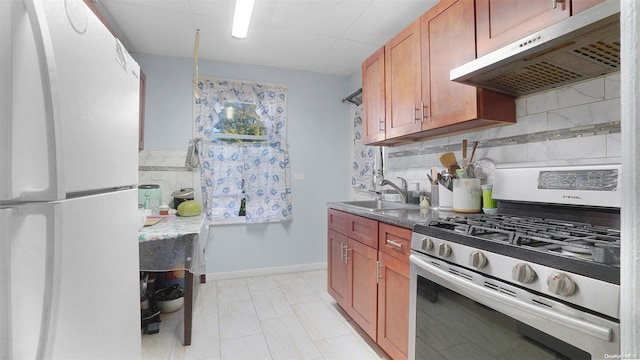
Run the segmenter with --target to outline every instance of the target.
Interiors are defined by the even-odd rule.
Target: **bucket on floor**
[[[183,288],[185,287],[184,274],[185,270],[179,269],[181,270],[175,270],[157,273],[155,288],[158,289],[171,287],[176,284]],[[179,268],[184,268],[184,265],[180,265]]]

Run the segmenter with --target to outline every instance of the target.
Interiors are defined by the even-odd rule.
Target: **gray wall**
[[[199,76],[206,76],[281,84],[288,87],[287,111],[291,174],[305,177],[301,180],[292,180],[292,192],[294,219],[288,223],[275,223],[255,225],[224,225],[211,227],[212,236],[207,251],[207,273],[222,273],[276,267],[288,267],[326,262],[326,201],[347,200],[350,193],[351,138],[353,105],[343,104],[340,100],[352,92],[348,78],[300,71],[199,60]],[[145,117],[145,151],[185,151],[192,134],[192,79],[195,73],[193,59],[164,57],[144,54],[134,54],[147,78]]]

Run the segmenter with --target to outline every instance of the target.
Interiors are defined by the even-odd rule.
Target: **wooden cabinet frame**
[[[333,209],[328,209],[328,292],[356,323],[386,352],[394,359],[406,359],[408,351],[409,262],[411,230]]]

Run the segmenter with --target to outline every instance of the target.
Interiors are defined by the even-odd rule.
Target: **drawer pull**
[[[392,240],[388,239],[387,238],[386,243],[400,249],[403,247],[403,244],[399,242]]]

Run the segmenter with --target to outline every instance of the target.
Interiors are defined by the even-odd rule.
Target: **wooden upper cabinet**
[[[503,0],[475,0],[476,8],[477,56],[479,57],[520,39],[569,17],[571,12],[570,0],[529,0],[525,1]],[[581,0],[585,3],[594,0]]]
[[[385,98],[385,117],[384,136],[372,133],[380,130],[380,121],[372,120],[372,114],[380,111],[380,104],[367,96],[368,88],[374,88],[370,79],[380,73],[373,70],[374,57],[379,60],[379,52],[363,63],[363,98],[365,113],[363,121],[365,130],[363,136],[365,144],[384,145],[391,146],[473,130],[516,122],[514,97],[449,81],[451,69],[476,59],[475,9],[473,0],[442,0],[386,44],[384,48]]]
[[[362,139],[364,144],[373,143],[384,139],[385,135],[385,121],[386,117],[385,102],[385,62],[384,47],[382,47],[362,63],[362,87],[363,109],[363,116]]]
[[[572,0],[571,7],[572,5],[572,15],[574,15],[583,11],[591,7],[600,3],[604,2],[606,0]]]
[[[421,59],[420,24],[417,20],[392,39],[385,46],[385,73],[386,95],[386,111],[385,138],[389,139],[421,131],[421,67]]]
[[[443,0],[421,17],[421,31],[423,39],[423,50],[428,42],[428,48],[422,52],[423,69],[429,69],[429,77],[423,76],[423,93],[428,87],[430,99],[429,116],[426,127],[427,133],[442,135],[503,124],[515,123],[515,97],[450,81],[450,70],[475,59],[474,2],[467,0]]]
[[[473,2],[466,0],[462,0],[453,3],[449,1],[448,6],[440,11],[429,12],[421,19],[422,34],[428,43],[428,52],[422,53],[425,58],[429,55],[428,64],[423,65],[429,69],[430,77],[423,79],[429,83],[423,84],[423,88],[430,88],[431,105],[428,128],[437,128],[464,119],[473,119],[477,116],[476,95],[477,89],[474,87],[450,81],[450,70],[455,67],[471,61],[475,59],[475,46],[474,13]]]

